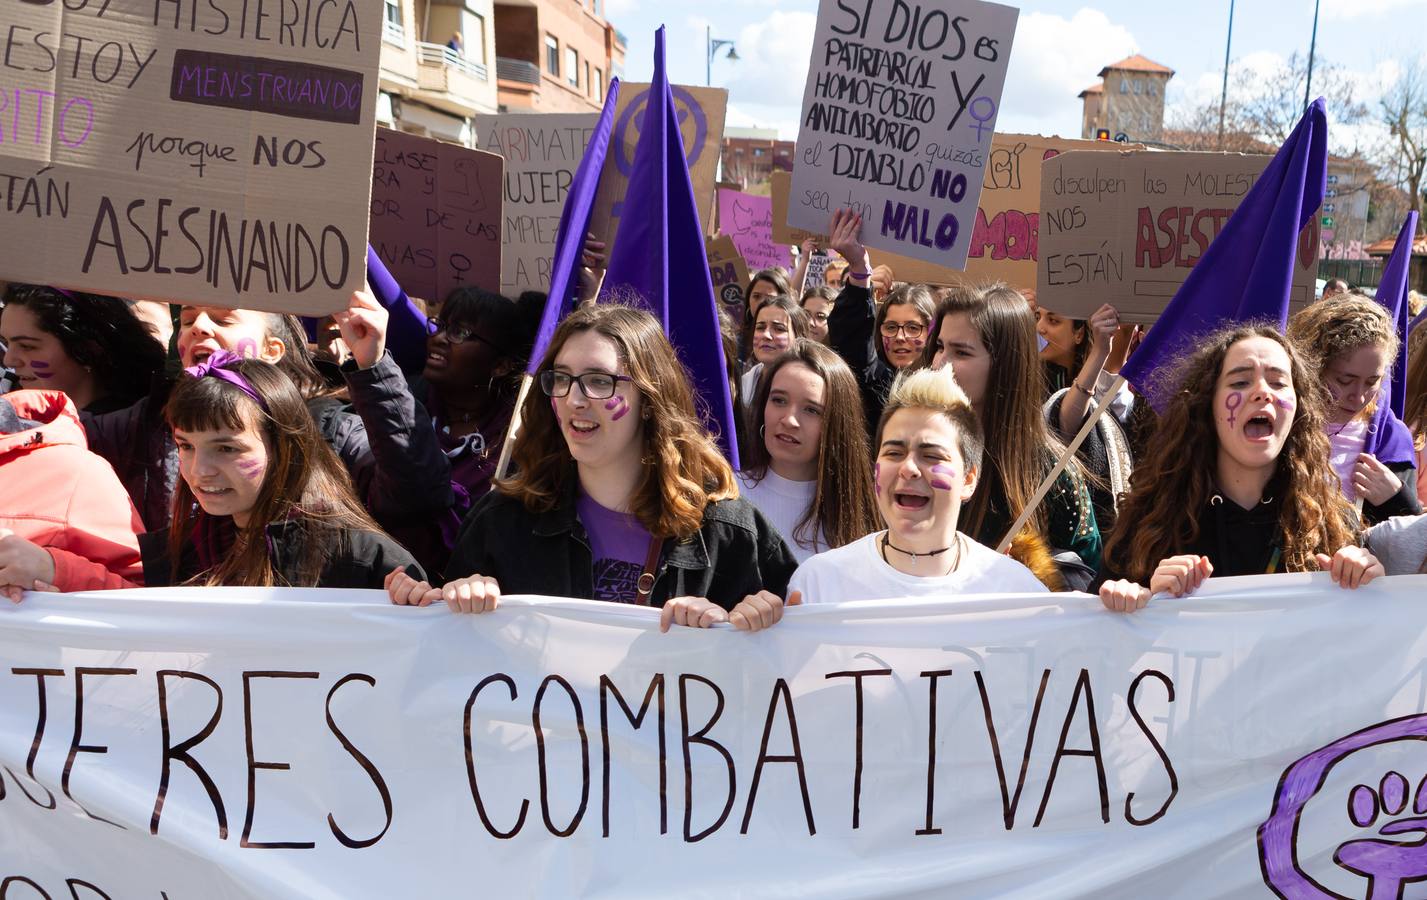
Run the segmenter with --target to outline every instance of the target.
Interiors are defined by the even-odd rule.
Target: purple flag
[[[1376,406],[1370,422],[1364,450],[1386,464],[1415,462],[1412,434],[1401,420],[1405,407],[1408,325],[1408,306],[1409,272],[1418,215],[1415,211],[1409,213],[1401,229],[1393,250],[1384,267],[1376,295],[1377,302],[1384,306],[1394,322],[1399,341],[1398,354],[1379,393]]]
[[[403,372],[417,375],[424,369],[426,353],[426,317],[411,301],[369,243],[367,254],[367,277],[372,293],[389,314],[386,346]]]
[[[739,468],[733,410],[714,291],[710,278],[701,223],[684,153],[681,133],[665,68],[664,27],[656,32],[654,73],[629,180],[624,207],[601,298],[641,305],[660,319],[705,409],[707,423],[733,467]]]
[[[558,226],[548,295],[527,368],[527,374],[535,375],[559,323],[574,307],[582,262],[582,254],[602,171],[604,167],[613,126],[620,85],[619,78],[611,78],[601,115],[570,185]]]
[[[1235,323],[1268,320],[1282,328],[1286,323],[1300,233],[1322,203],[1326,187],[1327,127],[1324,99],[1320,98],[1310,105],[1304,116],[1198,262],[1121,372],[1156,410],[1162,411],[1176,386],[1163,383],[1154,376],[1213,331]]]

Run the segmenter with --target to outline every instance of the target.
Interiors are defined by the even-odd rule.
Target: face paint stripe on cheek
[[[933,475],[929,480],[929,484],[935,489],[946,491],[955,490],[955,481],[958,475],[954,468],[940,464],[931,466],[930,471]]]
[[[265,472],[266,464],[258,460],[240,460],[235,463],[236,467],[242,474],[250,479],[255,480]]]
[[[605,409],[612,412],[611,421],[618,421],[628,414],[629,410],[629,406],[623,397],[616,396],[612,398],[605,403]]]
[[[1293,399],[1275,397],[1274,402],[1278,407],[1286,411],[1292,411],[1296,408]]]

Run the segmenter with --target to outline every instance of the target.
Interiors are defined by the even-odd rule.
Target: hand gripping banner
[[[1427,895],[1427,603],[1427,576],[1389,577],[1353,593],[1336,589],[1321,574],[1211,580],[1196,598],[1156,601],[1135,616],[1111,614],[1088,595],[996,596],[797,607],[767,633],[679,629],[660,635],[654,610],[555,598],[513,597],[482,617],[389,606],[381,594],[302,590],[180,589],[32,596],[0,614],[0,898],[114,898],[442,896],[477,892],[508,896],[1145,897],[1407,897]]]

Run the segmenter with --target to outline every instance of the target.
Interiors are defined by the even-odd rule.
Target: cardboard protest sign
[[[383,128],[376,133],[369,242],[409,295],[440,303],[455,289],[472,285],[494,292],[500,291],[503,176],[503,159],[497,155]]]
[[[800,294],[824,286],[826,282],[826,273],[831,261],[830,254],[820,251],[810,254],[803,281],[800,290]]]
[[[46,2],[7,3],[4,86],[0,94],[0,277],[118,295],[316,314],[345,307],[351,292],[362,286],[382,18],[379,5],[348,0],[265,9],[261,5],[133,0]]]
[[[854,6],[843,0],[821,0],[804,100],[788,222],[807,229],[823,228],[831,211],[841,206],[859,210],[864,218],[863,245],[953,269],[963,269],[968,256],[982,182],[1018,16],[1016,8],[974,0],[898,0]]]
[[[779,266],[786,268],[790,265],[790,252],[788,246],[775,244],[772,237],[772,198],[720,188],[718,192],[719,212],[719,230],[732,238],[740,253],[752,268],[761,269]]]
[[[501,292],[513,297],[526,290],[548,291],[556,235],[565,197],[599,118],[597,113],[559,114],[522,114],[477,115],[473,120],[479,149],[504,158],[504,207],[502,235]]]
[[[712,215],[715,203],[714,184],[723,135],[727,98],[727,90],[694,86],[670,85],[680,124],[680,130],[697,208],[704,219],[704,232],[713,233]],[[618,226],[644,115],[648,105],[649,83],[622,82],[616,106],[614,128],[591,220],[591,232],[612,246],[617,240]]]
[[[748,264],[738,251],[733,240],[724,234],[706,241],[706,251],[712,283],[717,297],[725,310],[741,327],[743,316],[743,291],[751,277]]]
[[[1123,322],[1153,323],[1272,157],[1214,153],[1133,151],[1117,154],[1071,152],[1045,161],[1041,176],[1041,219],[1038,303],[1070,318],[1088,318],[1101,304],[1110,303],[1117,307]],[[1301,233],[1291,301],[1293,310],[1313,300],[1317,269],[1318,225],[1316,216]]]

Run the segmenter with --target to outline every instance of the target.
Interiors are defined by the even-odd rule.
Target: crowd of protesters
[[[1106,304],[1085,321],[1058,316],[1053,299],[1003,284],[948,287],[901,283],[860,244],[861,218],[839,210],[826,247],[804,244],[798,271],[759,270],[724,323],[730,390],[738,406],[742,471],[730,467],[676,353],[653,316],[628,306],[586,303],[565,318],[539,357],[531,390],[519,392],[545,298],[461,289],[426,311],[411,302],[389,309],[366,291],[322,323],[251,310],[141,303],[39,285],[9,284],[0,313],[0,498],[0,590],[17,603],[24,593],[173,585],[383,588],[397,605],[444,603],[457,612],[490,612],[506,592],[661,606],[663,625],[768,628],[789,604],[904,597],[1076,590],[1098,592],[1107,609],[1130,613],[1158,594],[1185,597],[1211,576],[1326,571],[1344,589],[1383,575],[1426,571],[1427,333],[1410,341],[1404,417],[1386,419],[1393,459],[1367,452],[1400,338],[1383,306],[1361,292],[1337,291],[1297,311],[1286,329],[1247,323],[1215,333],[1170,367],[1176,385],[1160,414],[1115,376],[1142,334]],[[826,286],[801,289],[811,252],[835,251]],[[1069,441],[1102,406],[1096,426],[1057,478],[1049,479]],[[496,472],[513,417],[521,423],[505,475]]]

